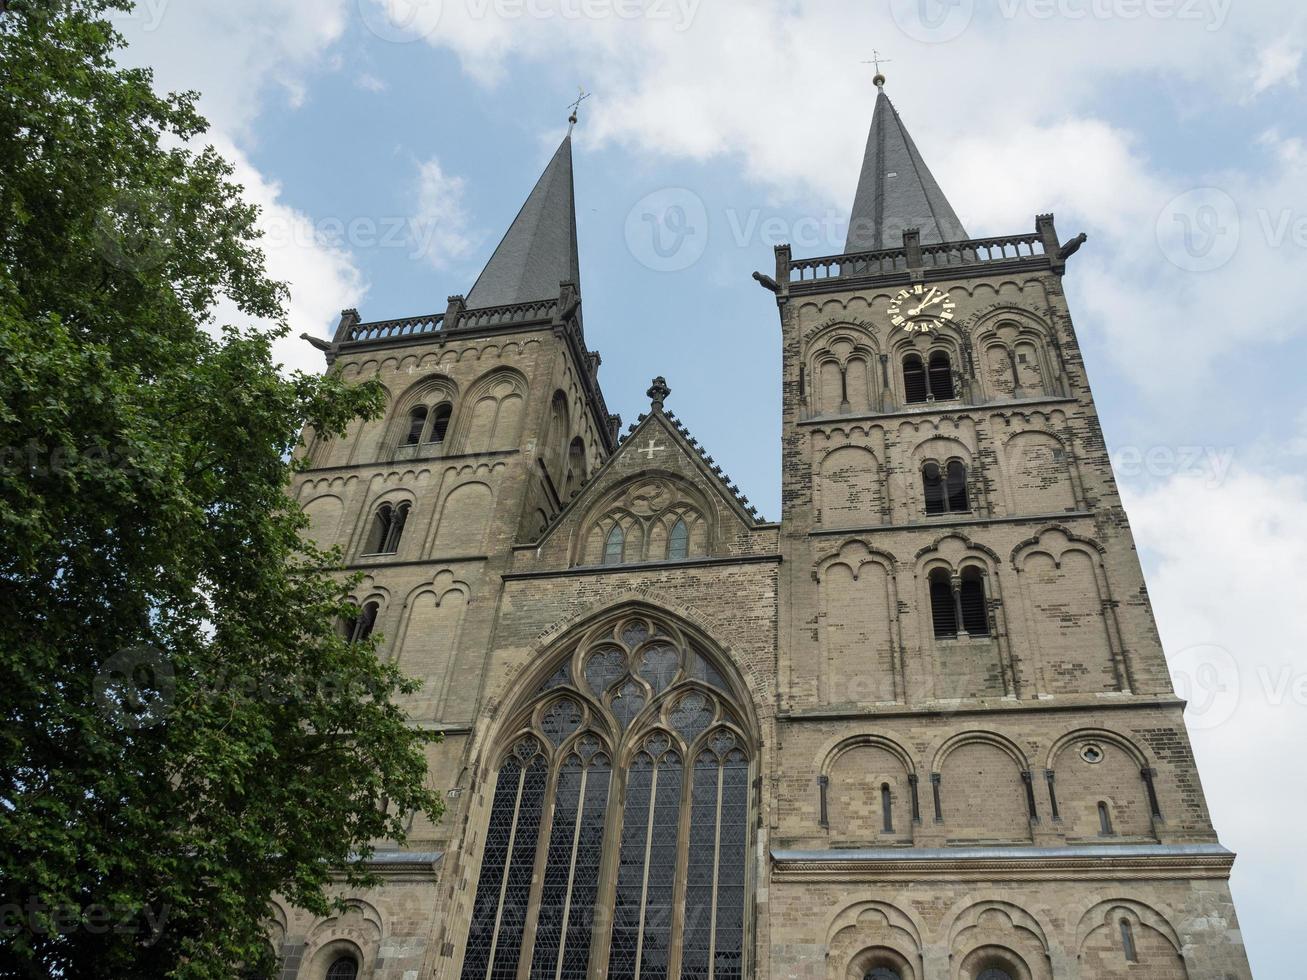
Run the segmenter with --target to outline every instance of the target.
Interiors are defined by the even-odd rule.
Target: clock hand
[[[924,299],[920,306],[914,310],[914,314],[918,314],[929,306],[935,306],[936,303],[941,303],[948,299],[944,293],[940,293],[935,299]]]
[[[920,305],[919,305],[912,311],[911,315],[918,315],[927,306],[934,302],[933,298],[938,292],[938,288],[932,287],[931,291],[927,295]]]

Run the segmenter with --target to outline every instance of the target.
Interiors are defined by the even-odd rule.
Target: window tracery
[[[732,980],[743,976],[751,759],[744,729],[723,676],[678,628],[641,613],[613,619],[591,630],[537,689],[499,765],[462,974],[464,980],[493,980],[527,970],[530,977],[584,980],[595,961],[604,963],[609,978]],[[612,917],[595,915],[597,907],[612,909]],[[530,880],[535,867],[544,867],[538,881]]]

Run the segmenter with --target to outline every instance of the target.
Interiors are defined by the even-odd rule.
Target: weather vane
[[[881,65],[892,63],[890,59],[881,58],[877,49],[873,49],[873,59],[869,61],[863,61],[862,64],[871,64],[875,66],[876,74],[874,80],[874,84],[879,88],[885,84],[886,79],[881,69]]]
[[[570,111],[569,120],[569,124],[573,127],[577,124],[579,110],[581,103],[591,97],[591,93],[587,93],[582,86],[578,86],[579,97],[569,106]]]

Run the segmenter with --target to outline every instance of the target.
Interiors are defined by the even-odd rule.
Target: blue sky
[[[874,0],[317,0],[230,0],[222,5],[150,0],[121,22],[137,60],[155,67],[161,87],[201,89],[216,143],[236,161],[250,198],[263,205],[271,271],[292,283],[294,330],[328,335],[341,307],[358,306],[366,320],[436,311],[470,286],[563,134],[578,84],[595,94],[584,104],[575,157],[586,325],[610,408],[633,422],[653,374],[667,375],[673,408],[768,518],[779,515],[779,329],[773,300],[749,276],[773,268],[772,244],[792,240],[799,256],[840,252],[873,102],[871,51],[885,52],[889,93],[972,235],[1026,233],[1038,212],[1055,210],[1062,235],[1090,234],[1065,283],[1179,689],[1193,697],[1189,722],[1221,838],[1241,855],[1233,885],[1254,969],[1264,977],[1299,973],[1295,934],[1307,891],[1307,855],[1296,817],[1307,809],[1300,753],[1307,737],[1307,609],[1299,582],[1307,560],[1307,421],[1300,378],[1307,342],[1300,300],[1307,255],[1307,107],[1302,81],[1307,15],[1295,0]],[[642,213],[687,214],[689,243],[669,258],[655,252]],[[320,370],[320,355],[298,340],[281,347],[287,365]]]

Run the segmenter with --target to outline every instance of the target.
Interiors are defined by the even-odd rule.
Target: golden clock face
[[[888,311],[892,324],[910,333],[927,333],[954,319],[956,314],[956,305],[947,292],[938,288],[918,284],[900,291],[891,301]]]

